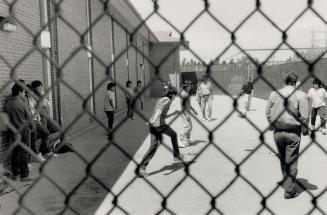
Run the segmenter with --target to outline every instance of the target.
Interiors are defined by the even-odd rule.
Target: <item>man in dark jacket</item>
[[[6,111],[8,114],[10,122],[21,134],[21,140],[19,140],[19,144],[13,148],[11,160],[11,166],[14,180],[18,180],[19,175],[21,177],[21,181],[28,181],[33,179],[29,174],[28,161],[29,163],[29,157],[30,153],[24,148],[30,148],[31,140],[31,130],[33,126],[31,122],[31,113],[29,108],[26,103],[25,98],[25,92],[23,87],[17,84],[12,87],[12,96],[10,100],[6,104]],[[23,144],[27,147],[23,147],[22,145]],[[15,140],[16,142],[16,136]]]

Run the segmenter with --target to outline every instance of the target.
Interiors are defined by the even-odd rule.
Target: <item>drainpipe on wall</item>
[[[127,69],[127,73],[128,81],[130,80],[130,76],[129,61],[129,50],[128,46],[129,46],[128,38],[129,38],[128,32],[129,31],[125,30],[126,38],[126,45],[127,53],[126,51],[127,56],[126,63]]]
[[[111,57],[111,61],[113,64],[112,65],[111,77],[114,82],[116,82],[116,76],[115,63],[113,63],[115,61],[115,55],[114,38],[114,24],[112,16],[110,17],[111,31],[111,54],[112,52]],[[117,107],[118,109],[117,100],[118,99],[116,99],[115,100],[116,109]],[[115,99],[116,97],[117,98],[117,94],[117,90],[115,90]]]
[[[52,86],[51,73],[50,55],[50,47],[48,48],[44,48],[46,57],[42,55],[43,73],[43,82],[46,89],[48,89]],[[41,28],[45,26],[46,24],[46,26],[43,31],[49,32],[49,28],[47,24],[48,23],[47,0],[40,0],[40,20]],[[54,117],[53,104],[54,103],[53,98],[53,90],[49,91],[48,96],[50,103],[50,115],[52,118]],[[49,40],[50,44],[52,43]]]
[[[92,93],[91,99],[91,105],[90,109],[91,113],[95,114],[96,113],[95,108],[95,94],[92,94],[96,92],[94,92],[94,66],[93,57],[92,50],[93,52],[92,33],[92,29],[90,29],[91,23],[92,22],[91,17],[91,4],[90,0],[86,0],[86,5],[87,11],[86,9],[87,26],[88,30],[87,37],[87,47],[89,50],[87,53],[88,60],[88,64],[90,81],[90,93]],[[92,118],[90,118],[90,121],[92,121]]]
[[[50,56],[52,60],[55,64],[59,65],[58,42],[57,22],[57,18],[54,18],[48,26],[49,32],[50,32],[51,44]],[[56,93],[55,97],[56,101],[55,100],[53,104],[57,103],[56,104],[57,108],[57,114],[56,118],[61,126],[63,125],[63,120],[61,110],[62,105],[61,104],[61,97],[60,82],[56,82]],[[44,0],[40,0],[41,5],[42,5],[47,8],[47,17],[55,17],[54,8],[55,6],[53,0]],[[58,69],[54,66],[52,62],[50,62],[51,74],[50,78],[57,81],[58,77],[58,74],[54,72]],[[43,11],[43,7],[42,6],[41,11]],[[47,4],[43,4],[43,1],[46,3]]]

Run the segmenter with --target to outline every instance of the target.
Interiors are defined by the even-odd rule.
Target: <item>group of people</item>
[[[272,130],[278,153],[283,180],[281,184],[285,188],[284,195],[285,199],[296,198],[299,194],[295,189],[301,135],[308,135],[310,130],[313,132],[318,130],[321,126],[323,134],[326,134],[326,104],[327,94],[326,90],[322,87],[321,82],[317,79],[313,81],[313,86],[308,93],[303,92],[297,84],[298,75],[292,71],[288,71],[283,74],[284,87],[271,93],[268,100],[266,108],[266,116],[271,130]],[[185,82],[182,86],[182,90],[180,94],[181,100],[182,112],[178,111],[168,114],[168,111],[172,102],[177,95],[177,91],[173,88],[169,88],[165,91],[165,95],[156,102],[154,112],[147,124],[151,135],[151,144],[144,156],[137,171],[139,177],[145,177],[149,175],[146,169],[150,161],[155,154],[159,144],[162,140],[162,135],[165,134],[171,138],[173,151],[174,161],[183,161],[184,157],[180,152],[179,148],[187,145],[190,141],[190,133],[192,128],[191,113],[197,114],[196,110],[190,105],[190,98],[189,94],[191,87],[191,82]],[[202,116],[204,120],[210,119],[211,115],[212,93],[212,89],[205,76],[203,82],[198,85],[197,99],[202,111]],[[178,140],[176,132],[165,122],[165,119],[176,114],[181,114],[184,129],[180,137],[180,144],[178,144]],[[248,77],[241,90],[241,94],[246,97],[246,102],[243,104],[245,111],[242,116],[246,116],[246,111],[250,110],[251,101],[253,90],[253,86],[249,77]],[[321,122],[320,126],[316,126],[316,118],[318,114]],[[309,114],[311,108],[311,129],[308,127],[310,119]],[[206,104],[209,108],[207,119],[205,110]]]
[[[299,194],[295,189],[301,135],[308,135],[310,131],[317,131],[321,126],[323,135],[327,134],[326,123],[326,105],[327,93],[319,80],[315,79],[313,82],[313,87],[306,93],[302,91],[301,86],[298,85],[298,75],[292,71],[288,71],[283,74],[283,79],[284,87],[271,93],[268,99],[266,110],[266,117],[268,121],[270,130],[272,130],[278,153],[283,179],[282,185],[285,190],[284,197],[288,199],[297,197]],[[198,114],[196,110],[191,106],[190,97],[190,91],[193,85],[189,80],[182,83],[182,89],[180,93],[181,103],[182,109],[169,114],[168,113],[171,104],[178,94],[176,89],[167,85],[163,92],[163,96],[157,100],[152,116],[147,124],[151,135],[151,141],[150,146],[143,158],[137,171],[139,177],[146,177],[148,174],[146,169],[150,161],[155,154],[164,134],[170,137],[173,150],[174,161],[183,161],[184,157],[180,152],[179,148],[183,148],[190,144],[190,140],[192,125],[191,114]],[[206,75],[198,84],[197,88],[196,99],[201,109],[202,119],[211,121],[213,92],[211,84]],[[242,117],[246,117],[246,112],[250,110],[251,102],[253,91],[253,85],[250,77],[247,77],[240,91],[244,101],[241,108],[245,110],[241,112]],[[166,119],[176,114],[180,114],[183,125],[179,143],[177,133],[166,123]],[[131,95],[135,96],[136,90],[132,91],[131,82],[126,83],[128,95],[126,99],[129,108],[127,116],[131,119],[132,117],[131,112],[133,108]],[[107,85],[109,91],[106,98],[110,98],[105,106],[109,105],[113,111],[115,108],[114,90],[115,84],[111,83]],[[316,126],[316,119],[318,115],[320,118],[320,126]],[[310,114],[311,109],[311,128],[309,128]],[[112,129],[112,124],[107,126]]]
[[[49,100],[45,98],[42,82],[38,80],[32,81],[31,84],[26,84],[24,80],[19,80],[11,87],[11,94],[8,98],[5,104],[5,110],[8,115],[10,123],[21,133],[21,143],[25,145],[18,144],[14,147],[11,154],[11,169],[13,177],[13,180],[27,181],[35,179],[29,175],[29,163],[32,161],[44,162],[49,156],[55,155],[59,146],[62,142],[61,135],[58,127],[55,122],[51,119],[50,112],[50,104]],[[16,139],[13,133],[12,138],[13,143]]]
[[[137,81],[137,85],[133,90],[133,84],[130,80],[126,82],[125,96],[127,107],[127,119],[131,121],[135,120],[134,115],[134,110],[135,104],[139,104],[140,105],[140,109],[143,110],[144,106],[144,99],[142,94],[143,90],[142,83],[141,81]],[[110,135],[113,128],[114,117],[114,113],[115,113],[117,109],[116,104],[116,98],[115,94],[116,88],[116,84],[114,83],[108,83],[107,86],[107,91],[104,98],[104,110],[107,116],[108,122],[108,135]]]
[[[162,135],[164,134],[170,137],[173,148],[174,163],[184,161],[184,155],[180,153],[179,148],[183,148],[191,144],[190,136],[191,138],[192,125],[191,114],[198,114],[196,110],[192,107],[191,102],[190,92],[192,88],[192,82],[185,80],[182,85],[182,89],[179,95],[181,103],[181,110],[177,110],[170,114],[168,112],[171,104],[178,94],[176,89],[168,86],[166,90],[163,90],[164,94],[162,98],[158,99],[155,105],[154,111],[150,119],[147,123],[151,136],[151,141],[150,146],[143,158],[137,171],[139,177],[144,177],[148,176],[146,168],[156,152],[159,145],[162,140]],[[201,109],[203,119],[211,121],[212,108],[213,92],[211,84],[209,81],[207,76],[204,76],[198,85],[196,98]],[[182,120],[183,129],[180,135],[180,141],[178,141],[177,133],[166,123],[166,119],[179,113]]]

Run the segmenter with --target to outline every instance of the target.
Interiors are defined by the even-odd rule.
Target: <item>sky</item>
[[[225,29],[206,13],[200,16],[189,29],[185,30],[189,24],[204,8],[204,0],[158,0],[159,10],[157,11],[175,27],[168,24],[161,18],[155,14],[146,22],[152,31],[172,31],[174,37],[179,37],[179,32],[185,31],[185,37],[190,43],[190,50],[196,54],[194,55],[189,51],[181,51],[181,58],[193,59],[197,60],[201,59],[206,62],[213,60],[220,56],[220,61],[225,60],[229,61],[232,58],[236,59],[242,57],[241,50],[234,46],[225,51],[226,47],[231,43],[231,35],[228,31],[234,31],[237,27],[255,8],[255,0],[208,0],[209,4],[209,10],[215,18],[219,20],[227,29]],[[236,32],[236,43],[243,49],[275,49],[282,41],[282,33],[278,30],[262,15],[256,11]],[[311,11],[307,11],[287,32],[288,37],[287,41],[293,48],[308,48],[312,47],[312,31],[321,31],[326,33],[314,33],[315,47],[326,47],[327,45],[327,25],[322,21]],[[283,32],[293,21],[307,6],[307,0],[261,0],[261,9]],[[148,17],[152,12],[154,7],[153,0],[130,0],[143,18]],[[327,0],[315,0],[312,8],[318,12],[327,22]],[[272,51],[246,51],[249,55],[262,61],[269,57]],[[283,50],[279,50],[271,60],[275,61],[284,60],[288,57],[294,55],[294,52]],[[286,45],[282,48],[288,48]]]

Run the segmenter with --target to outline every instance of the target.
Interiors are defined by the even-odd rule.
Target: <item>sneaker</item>
[[[37,160],[40,162],[45,162],[46,160],[42,155],[40,152],[37,156]]]
[[[23,177],[21,178],[21,182],[27,182],[35,180],[35,178],[31,176],[26,176],[28,177]]]
[[[285,192],[284,197],[286,199],[296,198],[296,197],[300,195],[301,194],[294,191],[290,193]]]
[[[179,148],[185,148],[187,145],[184,143],[180,143],[179,146]]]
[[[141,178],[146,177],[149,175],[148,171],[147,173],[145,169],[140,169],[138,173],[138,177]]]
[[[206,120],[204,121],[209,120],[204,116],[203,116],[203,120]]]
[[[53,152],[50,152],[45,155],[47,158],[50,157],[56,157],[59,155]]]
[[[323,129],[322,130],[322,134],[325,135],[327,134],[327,129],[325,128]]]
[[[183,162],[185,158],[184,159],[184,155],[181,154],[179,157],[174,157],[174,162]]]

